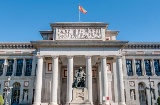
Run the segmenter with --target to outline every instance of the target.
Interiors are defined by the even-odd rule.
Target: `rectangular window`
[[[4,60],[0,60],[0,77],[3,73],[4,63]]]
[[[157,76],[160,76],[160,69],[159,60],[154,60],[154,64],[155,72]]]
[[[13,71],[13,67],[14,61],[13,59],[8,59],[8,64],[6,76],[11,76]]]
[[[21,76],[22,74],[23,64],[23,60],[22,59],[18,59],[17,62],[17,67],[16,76]]]
[[[126,59],[126,67],[128,76],[133,76],[132,64],[132,60]]]
[[[136,68],[136,72],[138,76],[142,76],[141,61],[141,60],[136,59],[135,62]]]
[[[26,67],[25,76],[30,76],[31,75],[32,67],[32,59],[26,59]]]
[[[151,73],[151,69],[150,60],[144,60],[146,73],[147,76],[151,76],[152,74]]]

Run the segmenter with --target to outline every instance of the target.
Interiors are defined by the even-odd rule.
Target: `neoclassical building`
[[[42,40],[26,42],[18,42],[0,43],[0,94],[6,97],[6,87],[12,87],[9,91],[7,98],[7,101],[15,105],[21,104],[26,105],[70,105],[73,99],[73,92],[72,84],[74,80],[74,75],[81,66],[86,74],[86,87],[88,91],[88,95],[87,97],[90,103],[94,105],[150,105],[155,103],[160,94],[160,43],[144,42],[139,42],[131,43],[128,41],[121,41],[116,39],[119,31],[108,30],[108,23],[92,22],[58,22],[56,23],[50,23],[51,30],[44,31],[40,31],[42,38]],[[78,92],[76,98],[83,98],[84,94]],[[8,83],[8,76],[12,77]]]

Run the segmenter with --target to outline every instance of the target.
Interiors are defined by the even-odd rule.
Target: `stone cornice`
[[[118,47],[122,48],[129,42],[127,41],[92,41],[86,40],[88,41],[31,41],[32,45],[36,48],[43,47]]]
[[[90,27],[103,27],[107,28],[108,27],[108,23],[96,22],[57,22],[55,23],[50,23],[51,28],[53,29],[55,27],[84,27],[82,28],[87,27],[87,28]]]
[[[131,42],[127,44],[126,45],[124,49],[160,49],[160,42]]]
[[[34,49],[33,45],[29,42],[1,42],[0,45],[0,49]]]

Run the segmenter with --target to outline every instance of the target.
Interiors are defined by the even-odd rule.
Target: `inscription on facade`
[[[102,38],[101,29],[99,28],[75,28],[77,29],[71,28],[72,29],[67,28],[63,29],[65,28],[57,28],[56,31],[56,39],[60,39],[58,40],[63,39],[101,39]]]

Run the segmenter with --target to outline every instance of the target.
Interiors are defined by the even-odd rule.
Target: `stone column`
[[[154,63],[154,59],[151,59],[151,68],[152,76],[155,76],[155,70]]]
[[[101,62],[99,62],[98,69],[98,73],[99,77],[98,75],[99,79],[99,102],[100,100],[99,104],[102,105],[102,82],[101,69]]]
[[[40,105],[41,103],[41,96],[42,82],[42,78],[43,64],[43,57],[41,56],[37,56],[38,58],[38,62],[36,74],[38,74],[36,76],[35,89],[34,101],[33,105]]]
[[[35,73],[36,69],[35,71],[36,67],[36,56],[34,54],[32,62],[32,69],[31,76],[35,76]]]
[[[12,76],[16,76],[16,72],[17,64],[17,60],[18,59],[14,58],[14,62],[13,69]]]
[[[142,75],[145,76],[146,76],[145,63],[143,58],[141,63],[142,67]]]
[[[102,73],[101,71],[102,75],[101,73],[103,82],[102,84],[103,88],[102,94],[105,99],[104,101],[103,99],[103,105],[109,105],[109,100],[107,100],[107,97],[109,97],[108,94],[108,81],[107,68],[106,63],[107,65],[106,61],[106,57],[104,56],[102,56],[101,59],[101,67]]]
[[[117,95],[119,87],[117,81],[118,75],[117,77],[117,72],[116,61],[114,61],[113,64],[112,68],[113,66],[113,77],[114,79],[113,80],[114,84],[113,82],[114,86],[114,93],[115,99],[115,103],[118,103],[118,93]]]
[[[3,73],[3,74],[1,75],[6,76],[8,63],[8,60],[5,58],[4,62]]]
[[[123,75],[122,66],[122,62],[121,57],[117,57],[117,64],[118,70],[117,68],[118,73],[118,77],[119,87],[119,105],[127,105],[125,103],[124,90],[124,84]]]
[[[67,56],[68,60],[67,69],[67,102],[66,100],[67,104],[71,102],[72,100],[72,90],[73,76],[73,56]]]
[[[92,103],[93,103],[92,100],[92,67],[91,60],[91,56],[87,56],[85,57],[86,59],[86,65],[87,77],[87,81],[88,95],[88,100]]]
[[[26,64],[26,60],[27,59],[23,58],[23,62],[22,75],[20,76],[25,76]]]
[[[50,105],[58,105],[57,100],[58,85],[58,56],[53,56],[52,59],[52,79],[51,83],[52,81],[51,86],[52,84],[51,89],[51,100]]]
[[[135,59],[136,58],[132,59],[132,64],[133,76],[137,76],[136,71],[135,63]]]
[[[61,78],[61,68],[62,64],[59,59],[58,73],[58,104],[60,105],[61,103],[61,83],[62,85]]]

